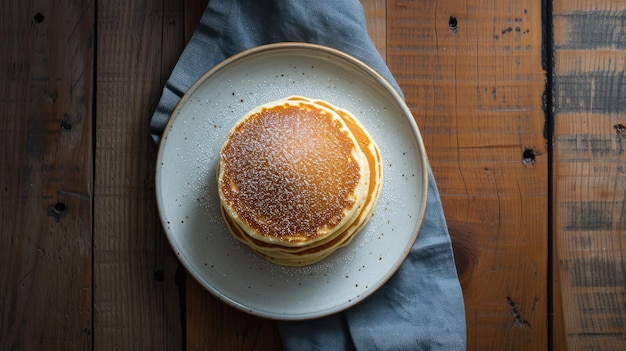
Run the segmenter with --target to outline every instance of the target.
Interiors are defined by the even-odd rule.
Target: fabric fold
[[[278,323],[284,348],[292,350],[464,350],[466,341],[465,316],[463,298],[455,266],[450,238],[434,177],[429,166],[428,173],[429,180],[428,199],[424,221],[416,242],[406,260],[386,284],[365,300],[343,312],[312,320]],[[214,66],[232,55],[253,47],[276,42],[306,42],[324,45],[347,53],[361,60],[379,73],[402,95],[400,88],[368,35],[363,9],[358,0],[325,0],[311,1],[289,0],[211,0],[204,12],[199,25],[185,48],[163,90],[162,96],[150,122],[150,133],[157,143],[176,104],[193,83]]]

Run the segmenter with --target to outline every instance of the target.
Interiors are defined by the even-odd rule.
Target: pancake
[[[247,113],[231,130],[221,151],[217,175],[222,215],[232,235],[267,260],[281,265],[296,266],[314,263],[328,256],[338,248],[346,245],[368,222],[379,196],[382,182],[382,165],[380,153],[372,138],[358,120],[349,112],[324,101],[294,96],[263,105]]]
[[[259,240],[286,246],[303,246],[325,238],[348,226],[356,217],[365,200],[369,183],[369,166],[354,137],[341,118],[333,111],[305,101],[281,100],[254,109],[235,125],[221,151],[218,185],[221,203],[230,217],[250,235]]]

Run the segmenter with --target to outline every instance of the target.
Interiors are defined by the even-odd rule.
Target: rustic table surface
[[[363,0],[369,32],[402,88],[423,135],[445,209],[466,304],[468,350],[621,350],[626,346],[626,81],[626,1],[576,0],[473,0]],[[159,350],[164,349],[281,349],[275,322],[241,313],[217,301],[185,273],[168,245],[157,215],[154,191],[156,147],[148,135],[148,122],[166,80],[208,0],[58,0],[52,1],[8,0],[0,3],[0,350],[79,349]]]

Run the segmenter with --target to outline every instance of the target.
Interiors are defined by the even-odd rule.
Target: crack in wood
[[[519,326],[524,327],[532,328],[531,324],[525,319],[523,318],[518,310],[515,302],[508,296],[507,295],[506,300],[507,304],[512,315],[513,315],[515,324]]]

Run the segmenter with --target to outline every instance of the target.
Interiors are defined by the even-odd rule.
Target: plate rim
[[[377,71],[357,58],[344,52],[324,45],[301,42],[277,42],[258,46],[244,50],[229,57],[214,66],[199,77],[182,96],[173,110],[164,128],[159,142],[156,160],[155,179],[155,193],[157,210],[163,231],[178,260],[201,286],[219,300],[239,310],[256,316],[275,320],[292,321],[315,319],[343,311],[357,304],[373,294],[393,276],[404,262],[413,247],[422,227],[427,206],[429,181],[428,174],[428,159],[420,130],[411,111],[406,104],[403,98],[389,82]],[[180,110],[198,88],[209,78],[223,69],[243,59],[256,55],[281,50],[292,50],[291,54],[296,54],[295,50],[317,51],[342,60],[355,67],[377,82],[384,90],[390,94],[396,104],[402,111],[413,132],[417,146],[418,158],[422,171],[422,195],[419,201],[421,208],[416,220],[415,232],[411,234],[409,242],[398,257],[396,261],[377,283],[371,286],[357,297],[346,302],[314,313],[298,314],[291,314],[266,311],[247,306],[212,287],[194,266],[192,260],[180,253],[183,251],[174,239],[174,235],[167,227],[161,195],[160,165],[162,161],[167,138],[174,122]]]

